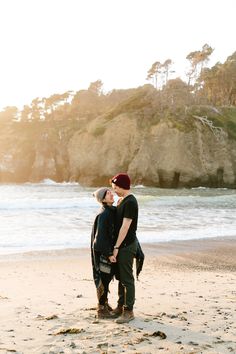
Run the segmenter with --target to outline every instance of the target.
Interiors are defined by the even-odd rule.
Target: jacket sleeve
[[[94,247],[96,251],[101,252],[104,256],[109,256],[113,254],[112,239],[112,233],[111,235],[112,230],[111,223],[111,219],[108,212],[104,212],[99,215],[97,226],[96,234],[94,243]]]
[[[136,257],[136,274],[137,280],[139,275],[142,270],[145,256],[144,255],[143,251],[139,242],[138,240],[137,252],[136,253],[135,259]]]

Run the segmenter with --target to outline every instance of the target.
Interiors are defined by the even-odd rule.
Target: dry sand
[[[180,242],[174,242],[143,246],[146,256],[144,268],[136,285],[135,319],[128,324],[119,325],[113,320],[96,320],[96,293],[92,278],[89,253],[88,249],[27,253],[22,255],[0,256],[0,354],[13,352],[26,354],[41,353],[147,353],[236,353],[236,237]],[[110,304],[114,307],[116,303],[117,284],[115,280],[111,285]],[[76,333],[62,333],[69,331]]]

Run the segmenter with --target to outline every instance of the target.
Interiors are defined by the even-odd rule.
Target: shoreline
[[[151,255],[159,256],[167,254],[177,254],[186,252],[191,253],[199,252],[208,250],[217,249],[221,247],[230,246],[234,247],[236,243],[236,235],[234,236],[229,236],[209,237],[196,239],[180,240],[176,240],[157,242],[153,242],[149,243],[141,242],[141,245],[144,251]],[[38,250],[26,250],[19,252],[15,252],[4,254],[0,254],[0,262],[7,260],[18,260],[22,259],[22,261],[27,259],[40,258],[40,257],[44,258],[57,257],[62,258],[83,256],[90,255],[90,248],[86,247],[77,247],[75,248],[57,248]]]
[[[79,354],[124,353],[155,354],[161,352],[175,354],[227,354],[236,352],[235,336],[236,330],[236,237],[181,241],[153,244],[142,244],[145,255],[144,266],[136,285],[135,319],[128,324],[120,325],[113,320],[97,320],[96,315],[96,293],[93,281],[89,249],[77,249],[29,252],[22,254],[0,256],[0,353],[7,354],[13,352],[20,354],[52,354],[63,353]],[[117,299],[117,281],[111,281],[109,303],[115,308]],[[65,330],[73,333],[63,334]]]

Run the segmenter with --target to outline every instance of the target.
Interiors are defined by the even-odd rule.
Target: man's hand
[[[109,261],[112,263],[116,263],[116,258],[113,254],[112,256],[109,256]]]

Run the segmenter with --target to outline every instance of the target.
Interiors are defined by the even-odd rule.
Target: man
[[[121,316],[117,319],[116,323],[126,323],[134,319],[133,307],[135,300],[135,282],[133,274],[133,261],[137,251],[138,241],[137,243],[136,233],[138,218],[138,204],[136,198],[130,192],[130,179],[128,175],[124,173],[121,173],[114,176],[111,181],[112,183],[112,187],[116,194],[121,198],[117,208],[116,222],[118,237],[114,248],[113,255],[117,258],[118,266],[118,276],[119,280],[118,289],[118,306],[113,312],[114,315]]]

